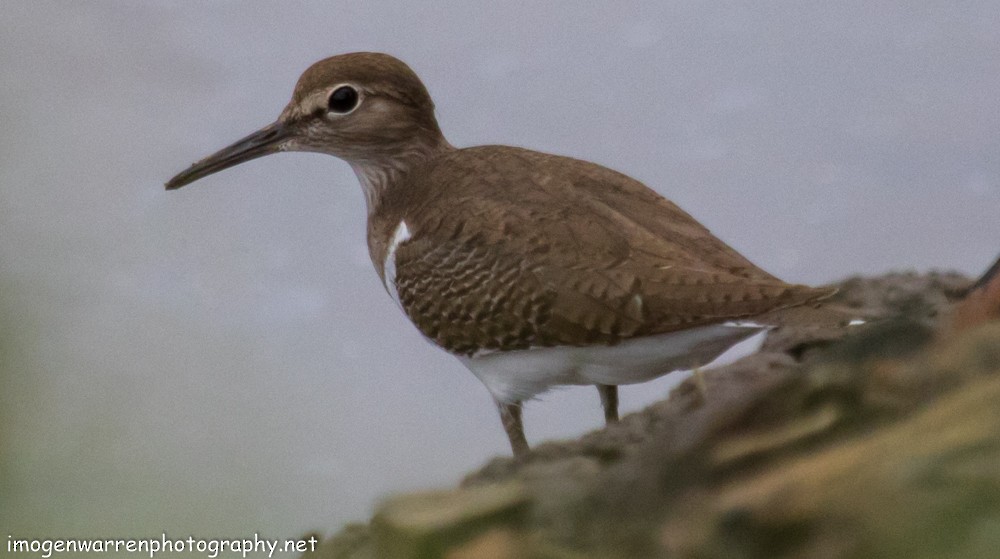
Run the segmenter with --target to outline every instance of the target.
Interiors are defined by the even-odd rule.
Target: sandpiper
[[[359,178],[367,205],[369,253],[387,292],[427,339],[454,355],[485,384],[496,404],[515,456],[528,452],[521,419],[521,403],[556,385],[596,385],[609,423],[618,420],[618,385],[646,381],[670,372],[703,366],[737,343],[767,328],[773,311],[811,304],[831,294],[833,290],[786,283],[754,265],[673,203],[632,178],[590,162],[513,147],[493,145],[457,149],[446,141],[436,121],[432,99],[419,78],[406,64],[384,53],[351,53],[324,59],[310,66],[299,79],[291,100],[275,122],[198,162],[165,184],[170,191],[242,162],[282,151],[322,152],[346,160]]]

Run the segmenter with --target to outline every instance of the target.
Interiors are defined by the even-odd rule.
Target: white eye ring
[[[331,89],[327,97],[327,113],[331,116],[343,116],[351,113],[360,105],[362,98],[360,91],[351,84],[339,84]]]

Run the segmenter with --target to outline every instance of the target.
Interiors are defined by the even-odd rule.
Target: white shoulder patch
[[[768,329],[772,326],[765,325],[751,321],[728,321],[723,323],[723,326],[733,328],[747,328],[764,329]]]
[[[384,285],[390,296],[396,304],[402,308],[395,282],[396,276],[396,261],[395,263],[396,252],[399,246],[411,238],[411,234],[405,221],[401,220],[397,226],[389,242],[383,266]]]

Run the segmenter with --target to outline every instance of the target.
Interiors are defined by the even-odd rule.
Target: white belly
[[[748,353],[756,351],[763,341],[767,327],[754,324],[726,323],[701,327],[683,331],[628,340],[613,346],[565,347],[543,348],[490,353],[478,356],[459,358],[486,386],[497,401],[509,403],[527,400],[557,385],[581,385],[596,384],[617,385],[645,382],[676,370],[687,370],[708,365],[732,346],[757,334],[760,338],[755,347],[748,348]]]

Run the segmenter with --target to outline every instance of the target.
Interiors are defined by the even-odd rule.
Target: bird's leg
[[[618,390],[616,385],[607,385],[599,384],[596,385],[600,395],[601,402],[603,407],[606,424],[616,423],[619,419],[618,410]]]
[[[528,453],[529,447],[524,434],[522,419],[522,408],[520,402],[508,403],[500,402],[496,402],[503,426],[508,437],[515,458],[523,457]]]
[[[702,367],[696,367],[692,373],[692,380],[696,387],[698,396],[703,400],[706,400],[708,390],[704,376]]]

